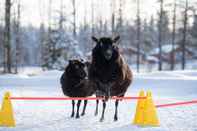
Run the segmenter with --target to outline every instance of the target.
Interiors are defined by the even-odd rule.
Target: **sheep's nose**
[[[105,52],[109,55],[113,54],[111,53],[113,52],[109,49]]]
[[[112,52],[109,48],[107,51],[107,54],[111,54]]]

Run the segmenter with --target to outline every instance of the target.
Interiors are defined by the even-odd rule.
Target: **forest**
[[[41,67],[45,70],[53,70],[51,69],[63,70],[69,59],[80,58],[87,60],[91,60],[91,52],[95,43],[91,40],[91,36],[102,37],[113,37],[120,35],[121,40],[119,44],[121,52],[132,68],[138,72],[157,70],[197,69],[197,2],[194,0],[112,0],[56,0],[41,0],[35,1],[36,5],[32,5],[33,12],[28,11],[28,2],[24,0],[0,0],[0,73],[17,73],[19,68],[30,66],[36,66]]]

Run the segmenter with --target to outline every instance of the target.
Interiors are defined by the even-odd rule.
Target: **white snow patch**
[[[5,131],[36,131],[40,130],[55,131],[53,130],[62,131],[67,131],[65,130],[74,131],[118,131],[120,130],[125,131],[129,130],[136,131],[185,131],[197,131],[197,105],[182,106],[163,108],[157,109],[158,114],[161,125],[158,127],[141,127],[133,125],[132,122],[135,113],[136,101],[132,100],[128,101],[124,101],[120,102],[119,111],[119,120],[116,122],[113,121],[114,109],[114,101],[109,101],[107,104],[104,122],[99,122],[102,108],[101,102],[99,106],[99,115],[95,117],[94,115],[95,105],[95,101],[89,101],[87,108],[86,115],[78,119],[70,118],[71,110],[71,101],[13,101],[16,123],[17,124],[15,128],[0,127],[0,130]],[[141,89],[152,91],[155,104],[162,104],[197,99],[197,71],[187,70],[189,71],[183,71],[143,73],[140,74],[134,73],[134,81],[127,92],[126,96],[137,96]],[[60,86],[59,81],[62,72],[53,70],[55,71],[40,72],[33,76],[21,74],[19,75],[12,75],[8,74],[4,75],[0,75],[0,101],[2,99],[4,92],[9,91],[11,92],[12,96],[20,96],[61,97],[63,96]]]

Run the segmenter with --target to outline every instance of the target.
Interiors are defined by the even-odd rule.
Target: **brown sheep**
[[[61,85],[64,95],[71,97],[87,97],[93,95],[95,92],[95,88],[94,83],[86,79],[87,73],[85,72],[85,68],[86,64],[81,61],[77,60],[69,60],[69,63],[65,70],[65,71],[61,77],[61,80],[60,80],[62,87]],[[71,117],[74,117],[75,112],[74,109],[75,105],[75,101],[73,99],[72,102],[72,112]],[[79,118],[79,111],[81,100],[78,100],[77,107],[77,111],[76,118]],[[84,106],[83,111],[81,115],[83,116],[85,113],[86,106],[87,104],[87,100],[84,100]]]
[[[97,87],[96,96],[101,96],[105,97],[105,100],[103,100],[103,108],[102,115],[100,119],[100,121],[104,121],[104,115],[106,104],[106,100],[110,97],[114,96],[123,97],[132,81],[132,73],[128,66],[123,59],[123,58],[120,54],[118,46],[116,44],[120,38],[119,36],[114,39],[106,37],[103,37],[99,39],[92,37],[93,41],[96,42],[96,45],[92,51],[92,60],[91,65],[89,71],[89,79],[97,84]],[[118,121],[118,109],[117,111],[119,100],[115,100],[115,110],[114,121]],[[99,100],[97,100],[95,115],[97,115],[98,111],[98,106]]]

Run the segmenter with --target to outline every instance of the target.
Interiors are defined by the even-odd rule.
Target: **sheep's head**
[[[69,60],[69,63],[66,69],[66,73],[70,76],[72,76],[76,78],[83,79],[87,76],[87,75],[85,71],[85,65],[82,60]]]
[[[115,48],[120,38],[120,36],[118,36],[113,39],[109,37],[102,37],[99,39],[93,36],[92,35],[92,39],[95,43],[96,41],[96,47],[94,48],[98,48],[100,51],[102,56],[108,61],[111,59],[115,50]]]

